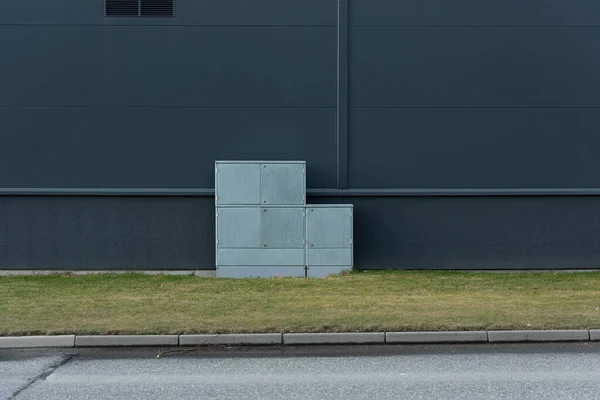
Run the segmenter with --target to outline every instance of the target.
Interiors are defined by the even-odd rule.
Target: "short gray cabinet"
[[[353,263],[353,205],[307,205],[307,277],[319,277],[352,269]]]

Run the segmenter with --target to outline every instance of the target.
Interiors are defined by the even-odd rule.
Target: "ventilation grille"
[[[107,17],[174,17],[174,0],[106,0],[105,5],[105,13]]]
[[[160,17],[172,17],[174,13],[174,0],[141,0],[141,16]]]
[[[138,4],[138,0],[106,0],[106,16],[139,16]]]

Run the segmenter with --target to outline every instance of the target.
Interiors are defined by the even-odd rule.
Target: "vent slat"
[[[174,0],[105,0],[105,14],[109,17],[135,17],[139,16],[150,17],[174,17]]]
[[[172,17],[174,14],[174,0],[141,0],[141,16],[155,16]]]
[[[139,16],[138,0],[106,0],[106,7],[105,11],[107,16]]]

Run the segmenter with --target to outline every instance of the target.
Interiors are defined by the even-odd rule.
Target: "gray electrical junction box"
[[[306,205],[306,163],[302,161],[217,161],[215,165],[216,245],[216,267],[217,277],[235,278],[288,276],[297,277],[320,277],[353,269],[353,205]]]

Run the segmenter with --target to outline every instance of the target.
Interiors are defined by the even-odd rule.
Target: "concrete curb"
[[[75,346],[75,335],[62,335],[60,336],[31,336],[9,337],[0,337],[0,348],[4,349],[9,348],[41,348],[45,347],[52,348],[71,348]]]
[[[457,331],[435,332],[374,332],[352,333],[283,333],[244,334],[158,335],[80,335],[0,337],[0,349],[44,348],[123,347],[145,347],[160,346],[165,347],[227,345],[255,345],[259,346],[280,345],[332,345],[355,344],[416,344],[465,343],[540,342],[577,342],[600,341],[600,330],[532,330],[528,331]]]
[[[488,334],[490,343],[498,342],[543,342],[566,341],[590,341],[590,332],[587,330],[558,330],[554,331],[550,330],[533,330],[531,331],[489,331]]]
[[[390,332],[386,333],[386,342],[390,344],[399,343],[418,343],[422,344],[427,343],[484,343],[488,341],[487,331],[466,331],[464,332]]]
[[[93,335],[87,336],[75,336],[75,347],[118,347],[151,346],[175,346],[179,345],[179,340],[178,335]]]
[[[200,345],[277,345],[282,344],[282,333],[274,333],[272,334],[223,334],[219,335],[217,334],[211,335],[207,334],[199,335],[181,335],[179,338],[179,346]]]
[[[289,345],[330,344],[385,344],[385,332],[379,332],[373,333],[369,332],[370,333],[291,333],[283,334],[283,343]]]

